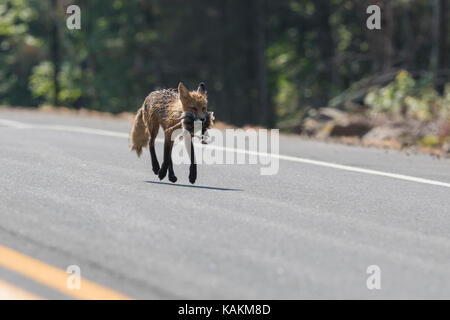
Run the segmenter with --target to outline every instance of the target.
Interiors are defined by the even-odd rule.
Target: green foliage
[[[415,86],[415,82],[407,71],[403,70],[398,74],[393,82],[384,87],[374,89],[365,97],[365,104],[369,106],[376,111],[384,111],[392,113],[399,114],[404,106],[406,105],[406,99],[414,92]]]
[[[36,12],[33,7],[30,7],[27,0],[10,0],[0,4],[0,36],[26,36],[29,29],[29,24],[32,20],[36,18]]]
[[[27,105],[31,103],[32,99],[31,94],[28,89],[28,85],[27,80],[31,72],[32,66],[39,62],[42,40],[35,36],[32,30],[32,26],[38,17],[38,13],[35,6],[27,0],[5,0],[0,3],[0,103],[18,105]]]
[[[54,88],[53,75],[54,71],[53,64],[49,61],[44,61],[33,68],[32,74],[30,77],[30,87],[33,97],[46,104],[51,104],[54,99]],[[68,63],[64,63],[58,78],[60,85],[60,89],[58,93],[58,97],[60,102],[67,105],[73,104],[75,102],[82,96],[82,89],[77,84],[81,78],[81,70]]]
[[[48,61],[44,61],[38,65],[33,68],[33,72],[30,78],[30,88],[32,92],[33,97],[38,98],[43,98],[45,102],[50,103],[54,98],[54,86],[52,82],[52,76],[54,71],[53,64]]]
[[[422,139],[418,141],[418,144],[425,147],[435,147],[440,145],[440,137],[433,135],[430,135],[426,136]]]
[[[366,105],[376,112],[386,112],[395,115],[405,115],[422,120],[429,120],[435,117],[448,117],[450,108],[450,91],[447,89],[445,97],[440,97],[434,89],[430,81],[415,81],[407,71],[404,70],[399,72],[394,81],[382,88],[373,88],[367,95],[364,101]]]

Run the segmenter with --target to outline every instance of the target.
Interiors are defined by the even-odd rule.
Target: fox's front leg
[[[169,159],[169,165],[168,170],[169,172],[168,177],[169,181],[173,182],[174,184],[177,180],[177,178],[174,173],[173,167],[172,156],[172,152],[173,142],[172,140],[170,144]]]
[[[191,162],[189,170],[189,179],[190,183],[194,184],[196,180],[197,176],[197,166],[195,158],[193,140],[192,142],[192,138],[190,142],[191,146],[191,153],[190,158]]]

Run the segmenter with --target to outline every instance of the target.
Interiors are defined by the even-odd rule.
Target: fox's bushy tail
[[[139,158],[142,153],[142,149],[146,147],[149,142],[149,130],[147,127],[146,122],[144,118],[145,115],[142,107],[137,112],[132,129],[130,133],[130,145],[132,150],[136,151]]]

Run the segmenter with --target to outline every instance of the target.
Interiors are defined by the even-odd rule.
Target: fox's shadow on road
[[[245,191],[241,189],[223,188],[219,187],[203,186],[194,185],[180,184],[164,182],[154,181],[145,181],[146,183],[153,184],[167,185],[171,186],[180,187],[190,188],[203,189],[213,190],[222,191]]]

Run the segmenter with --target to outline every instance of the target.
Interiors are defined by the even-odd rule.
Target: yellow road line
[[[71,290],[67,288],[67,281],[71,274],[69,274],[64,271],[10,249],[0,245],[0,266],[1,266],[32,279],[48,287],[52,288],[69,296],[79,299],[90,299],[113,300],[130,299],[130,298],[110,289],[99,285],[83,278],[81,278],[81,284],[80,289],[75,289]]]
[[[39,300],[43,298],[40,298],[40,297],[27,292],[10,284],[1,280],[0,281],[0,300]]]

